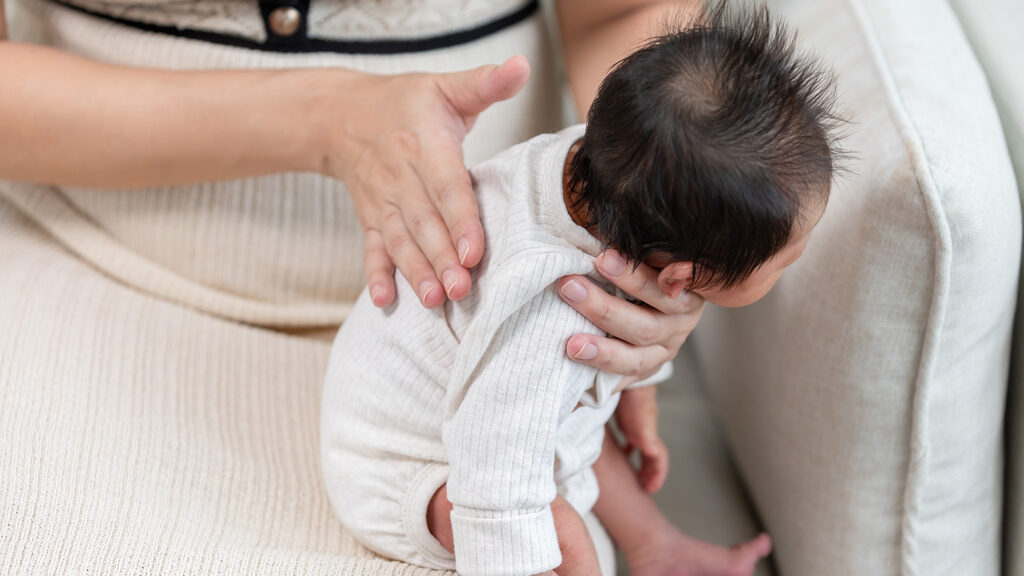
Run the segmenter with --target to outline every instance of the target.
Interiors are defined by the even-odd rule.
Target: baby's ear
[[[693,277],[693,266],[692,262],[672,262],[661,270],[658,277],[658,285],[662,292],[672,299],[676,298],[685,289],[691,284]]]

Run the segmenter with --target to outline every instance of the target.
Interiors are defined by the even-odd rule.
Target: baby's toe
[[[731,553],[730,568],[728,576],[750,576],[759,560],[770,554],[772,547],[772,543],[770,537],[763,533],[751,540],[738,545],[732,548]]]

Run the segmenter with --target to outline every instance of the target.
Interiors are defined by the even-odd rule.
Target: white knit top
[[[571,144],[583,135],[581,125],[553,135],[541,135],[472,169],[488,245],[484,261],[475,271],[471,295],[437,310],[424,310],[410,285],[402,279],[397,303],[386,309],[376,309],[364,292],[334,343],[324,401],[325,461],[333,448],[449,463],[448,495],[454,507],[452,516],[458,572],[465,575],[500,574],[535,575],[559,566],[561,560],[550,505],[557,491],[582,514],[593,507],[599,489],[590,467],[600,453],[604,427],[619,399],[612,392],[619,378],[568,359],[563,348],[571,334],[602,332],[558,297],[555,282],[566,274],[592,274],[601,243],[569,218],[562,196],[563,166]]]

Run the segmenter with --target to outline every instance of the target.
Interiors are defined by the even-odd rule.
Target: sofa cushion
[[[1021,73],[1020,55],[1024,53],[1024,37],[1019,33],[1024,21],[1024,3],[1014,0],[953,0],[952,4],[986,73],[1001,120],[1016,174],[1019,189],[1024,194],[1024,77]],[[1019,286],[1010,386],[1007,409],[1007,462],[1004,549],[1004,570],[1007,576],[1024,576],[1024,482],[1024,394],[1021,389],[1024,384],[1024,314],[1019,313],[1024,306],[1024,293]]]
[[[840,101],[852,123],[845,143],[857,156],[834,186],[831,202],[804,255],[766,299],[752,307],[736,310],[709,309],[693,339],[712,401],[761,518],[775,540],[775,565],[783,576],[817,576],[823,574],[950,576],[995,575],[999,570],[1003,411],[1021,240],[1019,203],[1006,148],[986,81],[950,7],[943,0],[821,0],[813,2],[778,1],[775,6],[799,27],[803,46],[822,56],[838,72]]]
[[[1021,34],[1021,28],[1024,24],[1024,3],[1014,0],[952,0],[951,3],[986,74],[1002,123],[1011,158],[1014,165],[1019,188],[1024,192],[1024,79],[1020,58],[1024,51],[1024,38]]]

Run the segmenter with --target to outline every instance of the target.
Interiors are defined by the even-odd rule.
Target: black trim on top
[[[299,31],[289,38],[276,37],[268,31],[267,42],[260,42],[239,36],[130,20],[94,11],[60,0],[51,0],[57,4],[105,20],[144,31],[254,50],[291,53],[333,52],[337,53],[382,55],[421,52],[450,47],[470,42],[487,36],[519,23],[533,15],[539,9],[539,0],[531,0],[521,8],[503,17],[470,29],[431,37],[411,39],[355,40],[336,40],[307,37],[305,23],[308,13],[303,9],[303,22]],[[300,6],[301,2],[284,1],[278,4]]]

